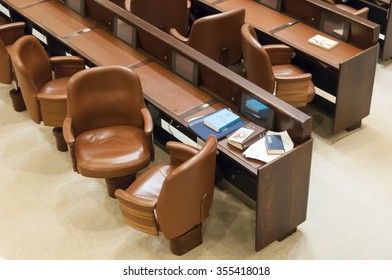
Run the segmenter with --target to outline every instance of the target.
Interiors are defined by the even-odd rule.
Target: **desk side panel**
[[[368,115],[369,115],[372,95],[373,90],[379,45],[377,43],[376,45],[364,51],[360,54],[345,62],[341,66],[338,88],[339,93],[336,100],[336,105],[333,132],[335,134],[350,128],[360,125],[362,119]]]
[[[295,229],[299,225],[306,220],[312,153],[313,139],[311,139],[270,163],[265,165],[259,169],[258,177],[257,196],[256,219],[256,251],[260,250],[276,240],[279,240]]]

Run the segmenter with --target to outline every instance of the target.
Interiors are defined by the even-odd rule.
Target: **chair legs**
[[[117,189],[121,189],[125,190],[135,181],[136,177],[136,173],[134,174],[132,174],[121,177],[111,178],[106,178],[105,180],[107,188],[108,194],[110,197],[115,198],[116,198],[114,193]]]
[[[11,98],[14,110],[17,112],[21,112],[26,110],[26,106],[22,95],[19,89],[13,89],[11,90],[10,90],[9,94]]]
[[[54,128],[53,129],[53,134],[55,137],[56,142],[56,146],[58,150],[59,151],[64,152],[68,151],[68,147],[67,144],[64,139],[63,132],[61,127],[56,127]]]
[[[181,236],[174,238],[170,240],[170,249],[173,254],[178,255],[182,255],[196,247],[202,244],[202,224],[199,224],[194,227],[186,233]]]

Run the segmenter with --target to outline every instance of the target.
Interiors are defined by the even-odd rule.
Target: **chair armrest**
[[[72,126],[72,119],[71,117],[67,117],[64,119],[63,126],[63,135],[66,142],[69,146],[74,146],[75,138],[74,132]]]
[[[16,40],[25,35],[25,23],[23,22],[16,22],[14,23],[10,23],[2,25],[0,25],[0,38],[6,46],[7,45],[13,44]]]
[[[147,136],[148,136],[152,135],[153,131],[153,122],[152,117],[150,111],[146,108],[142,108],[140,111],[143,119],[144,125],[144,131]]]
[[[85,69],[85,63],[83,59],[79,57],[75,56],[56,56],[50,58],[50,62],[56,78],[66,77],[70,77],[77,72],[81,70]]]
[[[180,165],[199,152],[199,150],[193,147],[183,143],[174,141],[169,141],[166,143],[166,147],[168,150],[169,155],[171,164],[178,166]]]
[[[152,117],[150,111],[146,108],[142,108],[140,111],[143,119],[144,127],[144,131],[146,135],[149,139],[150,143],[149,142],[150,150],[150,157],[151,161],[153,161],[155,157],[154,141],[153,136],[153,128],[154,126]]]
[[[175,28],[171,28],[169,31],[170,34],[177,39],[182,42],[186,44],[188,44],[189,38],[182,36]]]
[[[303,74],[294,75],[286,76],[275,76],[276,84],[276,96],[281,99],[295,107],[301,107],[306,106],[307,103],[310,102],[313,97],[314,93],[310,96],[309,90],[309,86],[312,76],[310,73],[305,73]]]
[[[289,46],[282,44],[270,44],[272,45],[267,45],[263,46],[266,51],[268,54],[272,65],[289,64],[291,63],[292,55],[292,50]]]

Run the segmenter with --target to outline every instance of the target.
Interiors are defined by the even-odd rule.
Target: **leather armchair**
[[[126,189],[135,179],[135,174],[150,164],[154,157],[153,134],[153,121],[150,113],[145,105],[140,80],[137,74],[128,68],[117,66],[101,66],[82,71],[76,74],[68,82],[68,112],[63,127],[65,140],[69,146],[74,170],[83,176],[95,178],[105,178],[109,196],[114,197],[114,191],[118,188]]]
[[[252,26],[248,24],[244,24],[241,29],[242,37],[243,61],[247,79],[260,87],[273,94],[295,107],[303,107],[313,99],[315,92],[315,88],[311,79],[312,77],[310,73],[306,73],[301,69],[291,63],[292,51],[288,46],[280,44],[263,46],[258,42],[256,33]]]
[[[238,8],[231,11],[216,14],[203,17],[198,19],[194,22],[190,31],[189,37],[182,36],[179,31],[173,28],[169,32],[179,40],[187,44],[191,47],[214,60],[227,67],[236,63],[240,62],[242,56],[241,49],[241,27],[244,23],[245,17],[245,9],[241,8]]]
[[[342,3],[338,4],[334,3],[337,1],[333,0],[321,0],[323,1],[330,4],[335,6],[340,9],[355,15],[365,18],[367,18],[369,12],[369,8],[368,7],[364,7],[360,9],[356,9],[348,5]]]
[[[64,141],[61,128],[67,112],[67,83],[70,77],[75,73],[85,68],[84,60],[78,57],[72,56],[62,56],[49,58],[43,47],[36,37],[30,35],[26,35],[17,40],[14,45],[11,56],[17,79],[19,83],[28,112],[32,120],[37,123],[43,122],[45,126],[49,126],[54,127],[53,133],[56,137],[57,150],[62,151],[67,151],[67,146]],[[54,78],[52,78],[52,70],[54,73]]]
[[[17,83],[13,68],[12,66],[11,55],[13,45],[16,41],[16,40],[25,35],[25,22],[16,22],[14,23],[7,23],[0,25],[0,83],[7,84],[12,84],[13,81],[15,81],[15,88],[10,91],[10,95],[13,103],[14,110],[20,112],[26,110],[26,107],[23,98],[19,89]]]
[[[208,217],[213,198],[216,164],[216,157],[217,141],[215,136],[210,136],[200,150],[179,142],[167,142],[166,146],[170,156],[170,163],[159,163],[145,172],[126,190],[118,190],[114,193],[118,199],[125,223],[137,230],[157,236],[161,230],[165,238],[170,240],[170,249],[173,254],[182,255],[202,243],[202,222]]]

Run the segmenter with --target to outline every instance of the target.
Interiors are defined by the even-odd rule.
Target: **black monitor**
[[[134,48],[136,48],[136,30],[133,26],[128,23],[117,17],[115,17],[114,24],[114,29],[113,31],[115,36],[129,45]]]
[[[85,4],[84,0],[64,0],[65,5],[76,12],[82,16],[84,16],[85,8]]]
[[[186,80],[192,83],[193,85],[198,86],[198,79],[199,69],[198,65],[191,60],[182,55],[175,51],[172,51],[172,55],[171,68],[173,72],[179,75]]]
[[[320,25],[319,30],[324,32],[336,38],[346,42],[348,40],[350,33],[351,24],[344,18],[338,15],[325,11],[323,11],[321,15]]]
[[[260,98],[255,97],[255,96],[245,92],[243,92],[242,95],[241,106],[240,111],[246,118],[250,120],[256,124],[261,126],[269,130],[273,130],[274,126],[274,110],[266,105]]]
[[[266,6],[272,9],[280,12],[282,7],[282,0],[257,0],[255,1]]]

